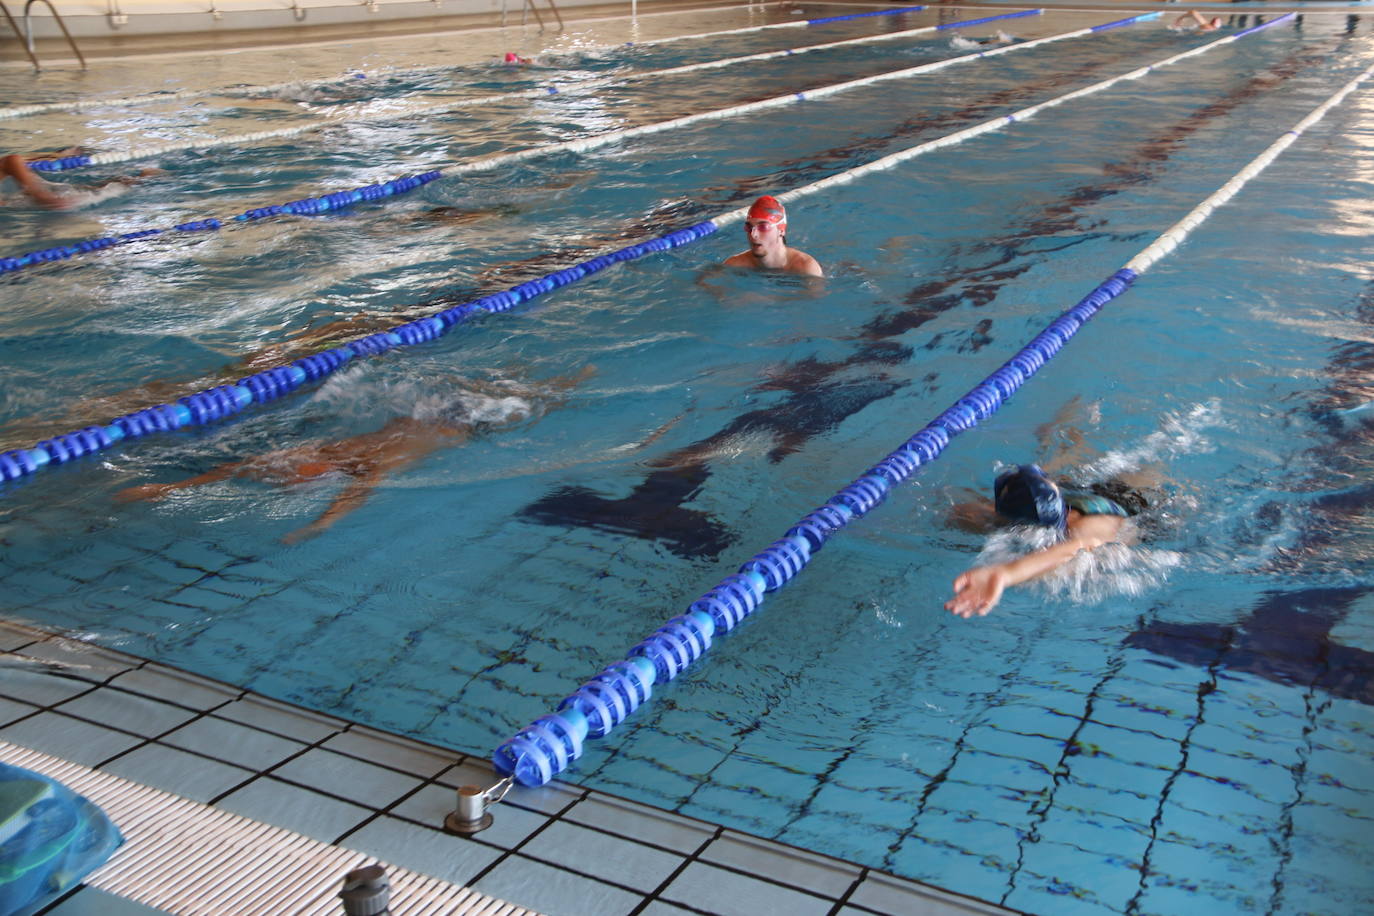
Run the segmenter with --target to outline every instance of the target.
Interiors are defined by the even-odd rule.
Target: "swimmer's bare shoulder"
[[[788,248],[788,263],[782,268],[782,272],[806,276],[824,277],[823,270],[815,258],[799,250]],[[722,266],[758,270],[764,269],[752,252],[746,250],[730,257],[722,262]]]
[[[789,249],[789,260],[786,268],[787,272],[805,276],[824,277],[824,271],[816,259],[802,251],[795,249]]]

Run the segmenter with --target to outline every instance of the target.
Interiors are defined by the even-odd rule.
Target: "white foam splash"
[[[1206,430],[1225,426],[1220,400],[1215,398],[1195,405],[1182,414],[1169,413],[1162,417],[1159,429],[1147,435],[1136,445],[1124,449],[1111,451],[1067,474],[1075,485],[1084,485],[1105,480],[1183,455],[1210,452],[1215,446],[1205,434]]]
[[[1176,551],[1149,548],[1127,543],[1134,534],[1134,524],[1128,520],[1123,527],[1123,541],[1106,544],[1094,550],[1079,552],[1072,560],[1027,584],[1051,596],[1080,604],[1091,604],[1113,596],[1139,596],[1164,584],[1170,571],[1182,564],[1182,554]],[[1033,526],[1018,526],[991,534],[976,563],[980,566],[1008,562],[1027,553],[1048,547],[1057,542],[1059,534],[1051,529]]]

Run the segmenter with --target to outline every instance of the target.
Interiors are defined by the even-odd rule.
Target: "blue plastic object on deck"
[[[96,805],[53,779],[36,772],[0,763],[0,860],[0,913],[34,912],[42,904],[77,885],[84,876],[105,862],[123,841],[118,829]]]

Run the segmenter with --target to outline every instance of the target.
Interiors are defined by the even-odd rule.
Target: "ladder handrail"
[[[14,32],[16,37],[24,47],[26,53],[29,57],[36,71],[42,70],[32,49],[24,40],[24,36],[5,3],[4,0],[0,0],[0,10]]]
[[[27,50],[36,70],[41,70],[34,49],[34,43],[31,18],[31,9],[35,3],[42,2],[48,5],[54,18],[72,50],[80,63],[82,70],[87,70],[86,62],[65,24],[60,14],[50,0],[27,0],[24,10],[24,38]]]

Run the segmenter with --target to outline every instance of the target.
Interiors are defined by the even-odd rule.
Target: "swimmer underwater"
[[[943,607],[952,613],[965,618],[986,615],[998,604],[1005,589],[1054,570],[1073,559],[1080,551],[1093,550],[1105,544],[1120,541],[1125,520],[1144,508],[1144,499],[1133,493],[1114,494],[1116,499],[1093,492],[1061,490],[1037,465],[1022,465],[998,476],[993,487],[996,513],[1011,522],[1051,527],[1058,530],[1062,537],[1057,543],[1008,562],[972,568],[959,575],[953,583],[954,595]]]
[[[824,277],[824,272],[815,258],[786,244],[787,217],[782,203],[769,194],[757,199],[750,207],[744,225],[750,248],[723,261],[723,266],[782,272],[807,276]]]

